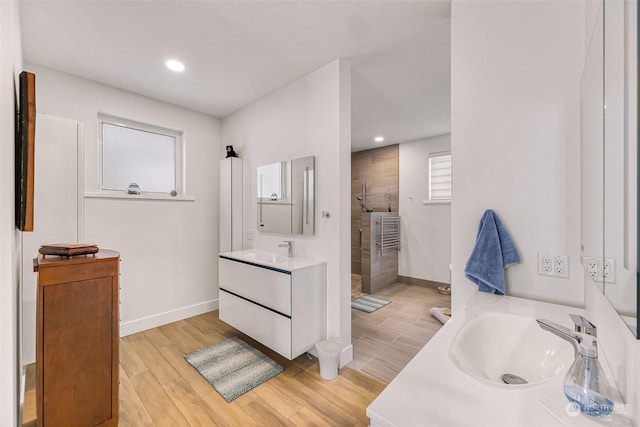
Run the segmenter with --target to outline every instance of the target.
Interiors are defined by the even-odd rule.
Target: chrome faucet
[[[285,241],[282,242],[284,243],[279,244],[278,247],[286,247],[288,250],[288,257],[293,257],[294,255],[294,242],[289,240]]]
[[[554,334],[570,342],[575,348],[575,359],[564,378],[564,393],[568,400],[579,407],[580,411],[588,415],[597,417],[607,415],[613,411],[614,407],[613,398],[613,392],[598,361],[597,340],[597,328],[587,319],[579,315],[570,314],[575,326],[575,331],[551,321],[544,319],[536,319],[541,328]]]
[[[542,329],[550,332],[571,343],[574,347],[576,354],[579,352],[579,348],[585,339],[585,335],[590,335],[595,337],[597,329],[592,323],[582,316],[570,314],[570,316],[574,323],[575,327],[574,331],[557,323],[544,319],[537,319],[537,323]]]
[[[594,325],[588,320],[582,316],[577,315],[573,314],[570,314],[575,326],[575,331],[577,332],[586,334],[597,338],[597,329],[595,325]]]

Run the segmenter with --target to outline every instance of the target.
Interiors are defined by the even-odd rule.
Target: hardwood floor
[[[371,295],[392,301],[392,303],[370,314],[352,308],[352,341],[354,349],[354,359],[349,365],[388,384],[431,338],[442,327],[441,323],[430,315],[430,308],[435,307],[450,307],[451,301],[450,295],[442,295],[434,288],[396,283]]]
[[[278,426],[282,425],[297,426],[321,425],[342,426],[366,426],[370,423],[365,413],[366,408],[384,388],[383,383],[348,366],[341,369],[338,377],[331,382],[320,378],[318,360],[310,360],[304,355],[289,361],[244,335],[218,319],[219,312],[215,311],[125,337],[120,342],[120,413],[119,426]],[[266,354],[286,368],[284,372],[228,404],[207,381],[182,358],[184,354],[223,340],[231,336],[237,336]],[[34,425],[35,413],[27,414],[29,403],[25,401],[25,418],[22,425]],[[34,395],[31,390],[27,390],[27,396]]]
[[[450,296],[442,295],[432,288],[396,283],[373,295],[393,302],[370,315],[352,308],[352,338],[354,349],[354,360],[341,370],[336,380],[326,381],[319,376],[318,360],[310,360],[304,355],[289,361],[219,320],[217,311],[190,318],[122,338],[120,345],[120,426],[271,426],[280,425],[299,426],[320,425],[343,426],[368,426],[369,421],[365,413],[366,408],[384,388],[438,330],[442,325],[428,313],[431,307],[450,307]],[[285,367],[284,372],[230,403],[226,402],[204,378],[183,359],[183,355],[233,336],[238,336]],[[23,426],[35,427],[35,368],[30,364],[27,371]]]

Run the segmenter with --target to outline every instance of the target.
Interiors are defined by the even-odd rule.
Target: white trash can
[[[342,343],[340,338],[333,338],[328,340],[322,341],[315,344],[315,347],[318,354],[320,369],[320,374],[323,379],[328,380],[336,379],[337,375],[342,347]]]

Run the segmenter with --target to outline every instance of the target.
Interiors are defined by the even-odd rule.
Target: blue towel
[[[495,212],[489,209],[482,216],[479,227],[475,247],[465,267],[465,277],[478,285],[480,291],[505,295],[504,270],[509,265],[520,262],[519,254],[509,234]]]

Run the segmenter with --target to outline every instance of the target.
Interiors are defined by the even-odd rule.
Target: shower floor
[[[353,300],[367,294],[362,292],[362,286],[361,275],[356,274],[352,274],[351,277],[351,296],[352,300]]]

